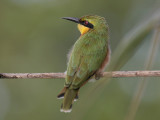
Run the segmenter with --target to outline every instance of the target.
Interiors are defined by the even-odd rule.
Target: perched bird
[[[105,67],[109,61],[110,56],[109,37],[109,28],[106,22],[105,18],[99,16],[93,15],[87,15],[89,16],[84,16],[79,19],[80,18],[68,17],[67,17],[62,18],[73,22],[78,23],[78,28],[81,34],[77,41],[76,42],[73,47],[69,54],[69,59],[68,63],[67,70],[64,87],[60,93],[57,97],[58,98],[64,98],[61,107],[61,112],[71,112],[72,108],[72,103],[76,100],[78,99],[78,92],[81,87],[89,80],[91,79],[91,77],[95,76],[96,80],[100,78],[100,73],[102,73],[105,68]]]

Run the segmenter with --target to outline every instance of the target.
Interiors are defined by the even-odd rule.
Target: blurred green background
[[[66,55],[80,34],[77,28],[76,24],[60,19],[62,17],[80,17],[84,15],[93,14],[105,17],[110,27],[110,40],[112,52],[113,53],[115,49],[119,44],[121,40],[126,34],[140,23],[149,18],[160,5],[160,0],[99,0],[95,1],[91,0],[85,1],[87,0],[0,0],[0,72],[4,73],[45,72],[64,72],[66,69],[66,62],[67,60]],[[56,100],[57,95],[63,87],[64,79],[3,79],[0,80],[0,120],[68,120],[123,120],[127,114],[132,98],[137,87],[138,81],[142,78],[113,78],[109,83],[99,87],[103,89],[102,91],[96,92],[96,87],[98,84],[102,84],[100,80],[94,83],[89,83],[80,90],[80,99],[73,106],[73,111],[69,114],[60,113],[60,106],[63,100]],[[135,120],[156,120],[160,119],[160,82],[159,78],[148,78],[148,84],[145,90],[144,95],[136,115]],[[143,44],[133,57],[125,64],[121,70],[144,70],[145,62],[148,55],[149,49],[151,42],[151,32],[143,43]],[[160,69],[160,54],[158,53],[152,68],[153,70]]]

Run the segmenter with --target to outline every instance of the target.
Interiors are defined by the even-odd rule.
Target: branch
[[[4,78],[7,79],[28,79],[26,78],[30,79],[35,78],[46,79],[61,78],[65,78],[65,74],[63,73],[0,73],[0,79]],[[101,77],[112,77],[116,78],[121,77],[160,77],[160,71],[156,70],[158,71],[119,71],[109,72],[105,72],[101,74]]]

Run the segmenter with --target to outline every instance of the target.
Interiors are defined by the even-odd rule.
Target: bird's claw
[[[96,73],[95,75],[95,79],[98,80],[101,78],[102,74],[103,73]]]

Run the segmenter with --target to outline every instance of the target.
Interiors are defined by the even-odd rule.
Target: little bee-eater
[[[94,15],[87,15],[89,16],[84,16],[79,19],[80,18],[68,17],[64,17],[63,19],[69,20],[73,22],[78,23],[78,28],[81,34],[80,36],[74,45],[70,53],[69,54],[69,59],[65,81],[65,83],[64,87],[60,93],[57,97],[60,99],[60,98],[64,98],[61,107],[61,112],[71,112],[73,102],[78,99],[78,92],[80,88],[81,87],[89,80],[95,76],[95,79],[99,79],[100,75],[100,73],[102,73],[105,68],[105,67],[109,61],[110,56],[109,37],[109,28],[107,24],[105,19],[102,17]]]

